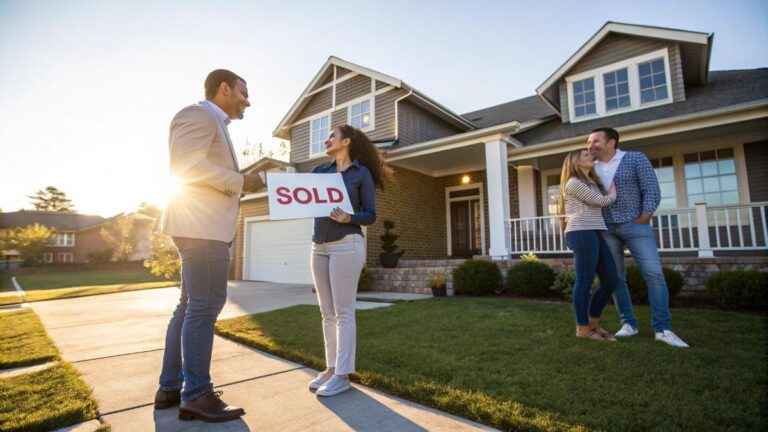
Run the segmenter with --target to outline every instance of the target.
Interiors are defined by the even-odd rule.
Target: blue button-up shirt
[[[345,170],[341,172],[354,213],[351,217],[351,221],[346,224],[340,224],[327,217],[319,217],[314,219],[314,231],[312,241],[316,243],[325,243],[340,240],[348,234],[363,234],[360,226],[373,224],[376,220],[375,205],[375,186],[370,171],[364,166],[359,164],[357,160],[353,160],[352,164]],[[336,161],[332,161],[317,166],[313,169],[312,173],[337,173]]]

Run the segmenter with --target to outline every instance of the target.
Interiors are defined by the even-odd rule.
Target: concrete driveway
[[[356,431],[493,430],[359,385],[344,394],[331,398],[319,398],[307,390],[307,384],[316,371],[216,336],[211,371],[216,389],[224,391],[224,401],[246,408],[247,414],[240,420],[217,424],[178,421],[176,408],[155,411],[152,406],[161,364],[166,326],[179,295],[177,287],[31,303],[66,359],[78,368],[99,402],[101,417],[117,431],[243,431],[247,430],[282,431]],[[229,318],[302,304],[317,304],[311,286],[237,281],[230,282],[228,300],[220,318]],[[362,309],[382,304],[359,304]]]

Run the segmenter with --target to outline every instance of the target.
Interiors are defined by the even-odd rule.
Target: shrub
[[[528,296],[540,296],[548,294],[555,280],[555,273],[547,264],[541,261],[536,261],[528,260],[517,263],[508,270],[507,277],[507,285],[510,291],[517,294]]]
[[[106,249],[99,252],[87,253],[87,261],[90,263],[106,263],[111,262],[112,257],[114,252],[112,249]]]
[[[364,264],[363,268],[362,268],[357,287],[357,291],[367,291],[369,288],[370,272],[367,264]]]
[[[492,294],[501,283],[501,270],[493,263],[488,261],[478,260],[468,260],[453,271],[453,286],[457,294],[474,295]]]
[[[627,284],[633,303],[644,304],[648,303],[647,285],[639,269],[636,265],[631,265],[626,268],[626,276]],[[664,267],[663,270],[665,280],[668,287],[670,301],[678,295],[684,284],[684,279],[680,272]]]
[[[572,295],[573,289],[576,279],[576,273],[572,271],[565,271],[558,274],[557,275],[551,289],[560,293],[568,300],[572,300]],[[592,289],[594,290],[598,288],[600,283],[598,278],[596,276],[592,285]]]
[[[523,261],[540,261],[539,257],[536,254],[532,253],[527,253],[529,254],[524,254],[520,256],[520,259]]]
[[[706,282],[707,291],[719,307],[726,309],[748,309],[765,310],[768,306],[768,273],[752,270],[735,270],[731,271],[723,271],[713,274]]]

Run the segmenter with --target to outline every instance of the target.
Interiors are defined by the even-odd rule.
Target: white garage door
[[[250,280],[289,283],[311,284],[312,280],[310,263],[311,245],[311,239],[313,228],[313,219],[302,219],[300,220],[272,221],[262,221],[248,222],[246,233],[247,242],[245,279]]]

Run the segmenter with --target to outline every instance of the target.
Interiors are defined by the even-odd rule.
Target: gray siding
[[[291,128],[290,163],[296,163],[307,159],[309,152],[310,126],[308,121]]]
[[[671,44],[668,46],[669,52],[669,65],[671,77],[671,86],[673,101],[678,102],[685,100],[685,89],[681,57],[680,48],[678,44]]]
[[[347,114],[348,110],[345,106],[345,108],[339,109],[333,112],[331,118],[331,129],[347,123]]]
[[[768,201],[768,141],[763,141],[744,144],[744,148],[747,170],[747,175],[751,202],[757,202]]]
[[[376,83],[376,90],[379,90],[388,86],[388,84],[377,80]]]
[[[432,114],[406,101],[400,101],[398,109],[398,135],[401,147],[453,135],[461,132],[460,130],[448,124]]]
[[[317,90],[316,89],[328,84],[333,81],[333,68],[331,67],[326,72],[323,77],[322,77],[311,91]]]
[[[565,80],[561,80],[559,83],[559,90],[560,100],[561,114],[562,122],[566,123],[570,121],[569,107],[567,90],[567,84]]]
[[[395,108],[396,100],[400,97],[407,93],[401,89],[391,90],[380,95],[376,96],[374,103],[374,130],[368,133],[369,138],[373,140],[387,139],[394,138],[396,134]]]
[[[337,84],[336,95],[336,104],[342,104],[351,100],[371,93],[371,78],[363,75],[359,75]]]
[[[308,104],[305,107],[296,117],[298,119],[302,119],[324,111],[330,109],[332,105],[332,88],[325,89],[310,97]]]
[[[351,72],[351,71],[342,67],[338,66],[337,67],[337,79]]]

